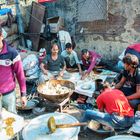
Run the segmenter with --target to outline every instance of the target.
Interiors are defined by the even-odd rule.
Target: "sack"
[[[24,57],[23,63],[23,67],[25,71],[28,70],[32,69],[33,68],[37,65],[39,65],[39,61],[36,55],[32,54],[28,55],[25,59]]]

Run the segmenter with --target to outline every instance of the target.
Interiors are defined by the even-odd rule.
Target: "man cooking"
[[[84,75],[83,73],[82,79],[85,79],[88,75],[93,69],[96,65],[97,64],[98,64],[101,58],[102,57],[93,51],[90,51],[86,49],[84,49],[80,52],[82,53],[81,57],[82,63],[82,67],[84,71],[85,69]]]
[[[51,50],[51,54],[46,56],[40,65],[41,70],[42,70],[39,81],[40,83],[44,82],[49,79],[52,78],[54,78],[55,74],[61,76],[63,76],[64,72],[66,68],[66,66],[64,60],[62,56],[58,54],[59,50],[59,48],[57,44],[58,43],[52,43]]]

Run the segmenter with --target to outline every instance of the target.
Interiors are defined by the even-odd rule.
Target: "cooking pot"
[[[46,94],[45,94],[41,91],[46,88],[46,83],[40,84],[37,88],[37,90],[40,96],[54,103],[59,103],[63,101],[67,98],[71,96],[72,95],[74,90],[75,90],[75,84],[73,82],[65,80],[49,80],[48,83],[49,81],[49,85],[51,85],[55,87],[56,86],[59,84],[60,85],[66,87],[70,89],[70,92],[59,94],[53,94],[53,93],[51,94],[46,92]]]

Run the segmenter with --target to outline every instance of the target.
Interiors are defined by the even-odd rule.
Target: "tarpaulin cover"
[[[55,2],[57,0],[38,0],[39,3],[48,2]]]
[[[1,9],[0,10],[0,15],[5,15],[10,12],[11,14],[12,12],[13,11],[9,8],[3,8]]]

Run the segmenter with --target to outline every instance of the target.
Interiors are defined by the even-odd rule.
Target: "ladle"
[[[50,117],[48,121],[48,127],[51,133],[55,132],[57,128],[66,128],[80,126],[84,126],[89,124],[87,122],[79,123],[80,122],[69,124],[56,124],[55,119],[54,117]]]

